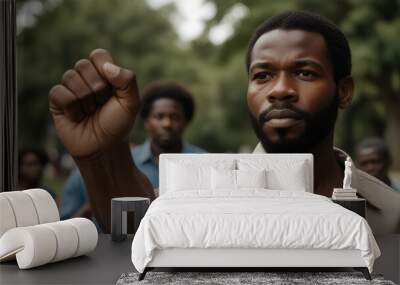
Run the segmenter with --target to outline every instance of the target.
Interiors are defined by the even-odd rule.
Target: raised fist
[[[73,69],[68,70],[63,74],[61,83],[52,87],[49,93],[49,106],[58,136],[70,153],[75,158],[82,158],[91,157],[101,153],[111,147],[124,140],[133,126],[136,115],[140,107],[140,100],[136,81],[134,73],[115,64],[109,52],[103,49],[97,49],[92,51],[88,59],[81,59],[75,64]]]

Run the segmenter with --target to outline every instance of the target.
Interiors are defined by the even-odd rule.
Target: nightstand
[[[345,208],[354,212],[365,218],[366,214],[366,200],[362,198],[353,198],[355,199],[347,200],[342,200],[332,199],[333,202],[338,204]]]
[[[133,230],[132,234],[134,234],[139,226],[141,220],[144,216],[150,204],[150,199],[141,197],[120,197],[118,198],[112,198],[111,203],[111,233],[112,241],[122,241],[126,239],[128,233],[127,216],[127,212],[133,212],[134,218]]]

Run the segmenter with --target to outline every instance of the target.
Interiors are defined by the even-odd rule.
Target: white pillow
[[[275,169],[268,172],[268,180],[277,183],[270,188],[274,189],[274,187],[279,190],[298,191],[306,192],[308,188],[308,183],[307,179],[305,166],[304,162],[298,164],[294,167],[282,171]]]
[[[166,166],[167,166],[167,179],[166,184],[168,191],[202,190],[211,190],[211,168],[220,169],[234,169],[236,164],[237,163],[233,160],[200,161],[180,160],[173,161],[169,161]]]
[[[233,190],[236,189],[236,170],[231,170],[227,169],[227,170],[222,169],[218,169],[212,168],[211,173],[211,180],[212,186],[210,187],[214,190],[223,189],[229,190]]]
[[[237,163],[239,170],[249,170],[266,169],[267,177],[267,188],[273,190],[306,191],[311,188],[309,179],[309,169],[307,161],[293,161],[289,159],[279,160],[255,159],[238,159]]]
[[[260,170],[236,170],[236,176],[237,188],[267,188],[267,171],[264,169]]]
[[[237,190],[243,188],[266,188],[266,170],[226,170],[216,169],[212,168],[211,172],[212,190]]]
[[[186,166],[174,163],[169,163],[168,175],[167,182],[167,187],[172,191],[181,191],[197,189],[210,189],[210,167]]]

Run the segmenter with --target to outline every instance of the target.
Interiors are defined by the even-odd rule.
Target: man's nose
[[[290,77],[291,76],[285,73],[281,73],[277,78],[273,87],[267,95],[267,100],[271,103],[273,103],[277,101],[283,101],[294,102],[298,100],[298,94],[295,86],[294,79]]]
[[[168,117],[164,117],[162,120],[162,127],[167,128],[171,128],[172,126],[172,119]]]

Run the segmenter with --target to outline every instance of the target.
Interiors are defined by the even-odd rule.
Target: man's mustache
[[[297,108],[292,105],[288,103],[279,103],[279,102],[273,104],[265,110],[261,112],[259,116],[258,117],[258,123],[261,125],[273,118],[288,117],[306,121],[310,119],[310,115],[306,112]]]

